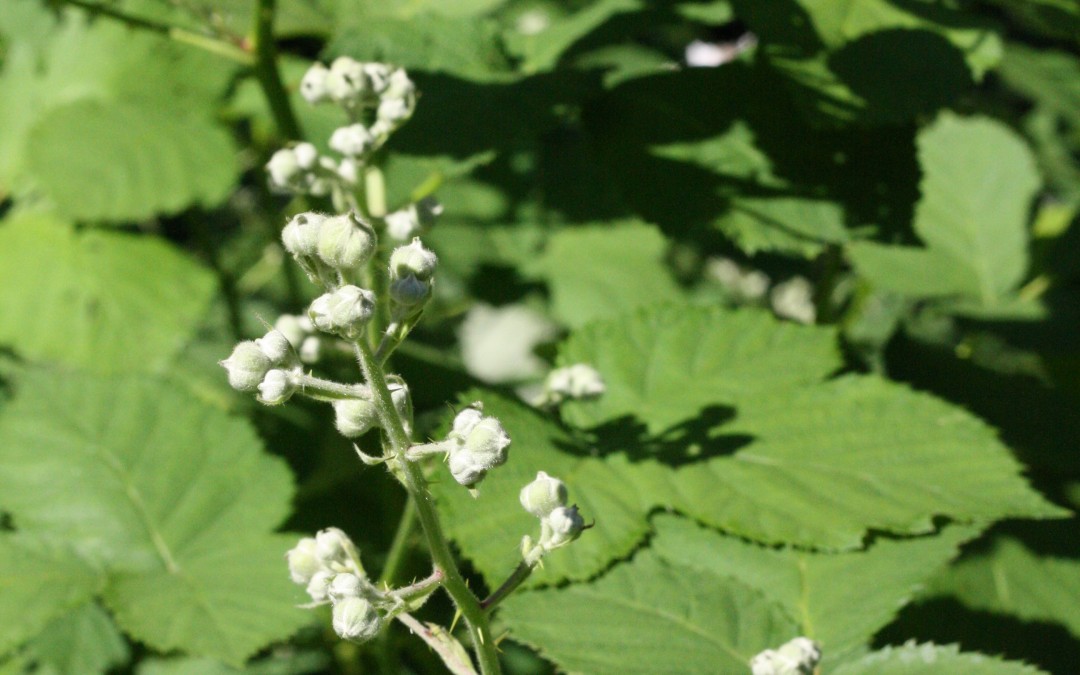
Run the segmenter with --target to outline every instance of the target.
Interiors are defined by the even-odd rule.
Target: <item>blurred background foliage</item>
[[[538,467],[561,476],[598,527],[553,563],[503,616],[509,672],[709,672],[713,649],[746,656],[816,619],[832,672],[887,672],[872,664],[904,662],[903,641],[952,645],[1063,674],[1080,662],[1080,528],[1071,513],[1080,503],[1080,8],[1074,0],[278,0],[273,34],[282,79],[303,138],[323,148],[339,114],[306,106],[295,90],[308,63],[343,55],[404,65],[422,93],[417,113],[381,156],[392,210],[434,193],[446,211],[424,240],[441,255],[434,305],[392,365],[411,383],[421,434],[437,435],[452,406],[481,397],[510,424],[517,452],[476,503],[437,483],[449,525],[478,588],[499,583],[530,520],[516,512],[515,491]],[[362,471],[323,407],[304,402],[268,409],[230,390],[216,362],[282,313],[300,313],[315,292],[284,257],[277,238],[286,213],[326,206],[270,193],[262,165],[290,136],[258,76],[254,0],[6,0],[0,4],[0,451],[0,672],[440,672],[436,658],[398,628],[364,652],[327,634],[325,618],[296,611],[281,556],[295,533],[336,525],[355,537],[371,567],[379,570],[395,536],[404,495],[381,471]],[[702,604],[740,607],[745,617],[695,616],[719,646],[630,637],[603,599],[629,594],[692,616],[686,595],[700,592]],[[541,418],[514,400],[556,363],[594,362],[609,380],[610,397]],[[1034,672],[997,658],[976,665],[953,648],[931,646],[939,665],[911,672]],[[796,567],[821,583],[810,608],[780,581]],[[756,472],[734,460],[747,448],[799,471]],[[319,368],[352,379],[348,356],[329,351]],[[834,478],[866,468],[876,483],[865,493]],[[401,582],[427,565],[416,534]],[[450,622],[450,607],[433,601],[431,616]],[[667,385],[640,385],[652,373]]]

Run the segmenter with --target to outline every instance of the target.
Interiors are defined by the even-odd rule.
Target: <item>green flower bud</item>
[[[292,255],[298,258],[302,257],[309,258],[317,255],[319,238],[322,223],[327,220],[327,216],[313,212],[307,212],[293,216],[286,225],[282,232],[282,242],[285,249]]]
[[[549,550],[563,546],[577,539],[585,528],[585,523],[576,506],[569,507],[557,507],[544,519],[550,529],[550,537],[543,544]]]
[[[286,553],[286,557],[291,578],[294,583],[305,585],[309,584],[313,576],[323,568],[316,554],[316,539],[309,537],[301,539],[297,545]]]
[[[320,229],[317,250],[319,258],[332,268],[343,270],[351,270],[362,266],[374,253],[377,241],[375,233],[369,224],[357,217],[354,212],[329,218],[323,221]]]
[[[411,275],[422,281],[429,281],[434,274],[437,264],[437,257],[433,252],[423,247],[419,238],[414,238],[410,244],[396,248],[391,255],[389,261],[389,267],[391,279],[401,279]]]
[[[375,306],[375,295],[370,291],[351,285],[346,285],[330,293],[324,294],[313,301],[308,311],[309,316],[315,327],[324,332],[335,333],[347,339],[354,339],[362,333],[364,327],[373,315]]]
[[[348,438],[357,438],[373,428],[379,426],[378,414],[375,404],[369,400],[339,400],[332,403],[335,413],[335,426],[341,434]]]
[[[382,619],[372,604],[363,598],[355,597],[349,597],[335,603],[332,614],[333,618],[332,624],[335,631],[342,638],[359,643],[365,642],[376,636],[381,628]]]
[[[347,598],[360,596],[361,586],[361,581],[359,577],[352,573],[340,573],[333,577],[327,592],[330,599],[336,603]]]
[[[329,94],[326,81],[329,71],[322,63],[315,62],[308,70],[302,78],[299,89],[302,96],[309,104],[316,104],[324,101],[329,98]]]
[[[218,363],[227,370],[229,383],[231,387],[239,391],[252,392],[256,391],[272,366],[271,360],[263,352],[254,341],[245,341],[237,344],[229,358]]]
[[[267,372],[263,380],[258,386],[259,393],[256,398],[260,402],[267,405],[280,405],[287,401],[297,389],[297,385],[285,370],[275,368]]]
[[[566,486],[563,482],[541,471],[539,471],[535,480],[527,485],[521,490],[519,498],[524,509],[531,514],[539,518],[545,518],[556,508],[565,506],[568,498]]]
[[[355,157],[365,155],[375,147],[376,139],[363,124],[356,123],[336,129],[332,134],[329,140],[330,148],[346,156]]]

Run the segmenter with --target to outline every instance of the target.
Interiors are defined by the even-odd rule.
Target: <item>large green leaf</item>
[[[677,300],[681,294],[665,263],[666,240],[654,227],[638,222],[625,222],[563,229],[552,237],[538,266],[552,290],[552,311],[555,317],[572,326],[580,326],[594,319],[611,317],[645,305]]]
[[[27,651],[38,664],[41,675],[48,673],[103,673],[126,662],[129,657],[129,648],[118,628],[105,610],[95,602],[87,602],[55,619],[47,626],[27,646]]]
[[[1016,617],[1025,621],[1053,622],[1062,625],[1080,639],[1080,609],[1075,601],[1080,593],[1080,560],[1037,553],[1011,537],[996,537],[990,549],[973,552],[938,577],[931,586],[930,594],[952,596],[970,608]]]
[[[90,220],[128,220],[145,218],[159,212],[175,212],[194,203],[213,204],[223,200],[234,182],[237,166],[231,141],[213,118],[216,102],[234,69],[229,63],[199,50],[185,48],[147,32],[133,32],[112,21],[88,22],[81,13],[67,12],[41,45],[21,38],[18,25],[0,24],[0,34],[8,35],[12,43],[0,79],[0,192],[40,193],[67,215]],[[21,5],[37,4],[29,0],[12,0]]]
[[[704,529],[683,518],[660,515],[652,521],[658,533],[652,541],[652,550],[669,563],[719,576],[732,577],[785,608],[788,614],[796,619],[799,633],[817,640],[822,644],[826,665],[835,664],[845,656],[864,646],[923,587],[923,582],[955,556],[961,542],[976,535],[978,530],[968,527],[951,527],[937,535],[905,540],[876,539],[866,550],[836,554],[818,553],[804,550],[767,548]]]
[[[0,633],[0,655],[4,655],[43,629],[49,622],[85,602],[102,588],[104,580],[102,573],[63,545],[49,545],[26,536],[5,533],[0,536],[0,626],[5,627]]]
[[[553,13],[550,7],[537,7],[519,18],[515,27],[503,34],[508,49],[521,59],[520,69],[528,73],[537,72],[554,68],[565,51],[593,30],[618,14],[635,10],[641,7],[641,0],[596,0],[575,12],[562,16]]]
[[[0,222],[0,339],[29,359],[57,361],[99,372],[150,371],[162,368],[191,336],[216,287],[211,273],[164,242],[157,239],[97,230],[75,230],[70,224],[45,216],[24,214]]]
[[[735,580],[679,565],[665,563],[647,551],[637,554],[631,562],[618,565],[598,581],[561,588],[521,592],[507,600],[499,616],[511,627],[511,638],[534,646],[563,670],[570,672],[664,674],[742,673],[748,671],[748,662],[757,652],[784,642],[798,634],[793,622],[774,603]]]
[[[105,565],[108,581],[103,597],[122,628],[135,638],[161,651],[179,649],[237,664],[269,641],[286,637],[307,620],[294,606],[298,596],[284,569],[281,554],[290,545],[287,537],[267,533],[288,514],[292,478],[283,463],[260,452],[260,443],[249,425],[197,400],[166,380],[130,378],[103,379],[63,372],[29,372],[18,377],[17,394],[0,419],[0,505],[11,513],[18,529],[64,541]]]
[[[868,654],[856,661],[844,665],[834,671],[836,675],[953,675],[961,672],[967,675],[1037,675],[1043,671],[1018,661],[1008,661],[973,652],[961,652],[956,645],[917,644],[913,641],[902,646],[890,647]]]
[[[907,247],[894,248],[872,243],[859,243],[849,246],[849,255],[860,273],[886,289],[919,295],[954,295],[987,306],[1004,303],[1026,273],[1028,262],[1027,210],[1040,183],[1031,152],[1022,141],[1001,124],[987,119],[963,119],[949,114],[942,117],[918,137],[919,158],[923,169],[922,198],[916,208],[914,228],[928,248],[924,251]]]

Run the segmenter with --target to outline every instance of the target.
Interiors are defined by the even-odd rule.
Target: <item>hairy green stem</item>
[[[365,399],[371,396],[368,388],[363,385],[349,384],[343,384],[301,373],[295,376],[295,381],[300,387],[303,394],[313,398],[325,400],[346,400]]]
[[[442,584],[445,578],[445,573],[443,570],[436,568],[431,575],[420,581],[391,591],[390,595],[404,601],[407,601],[421,597],[432,592],[434,588]]]
[[[415,503],[411,495],[408,495],[379,580],[381,584],[392,585],[405,559],[408,548],[408,542],[417,521],[417,511]]]
[[[280,133],[288,139],[301,140],[303,136],[300,125],[291,106],[277,66],[277,56],[273,33],[273,27],[277,0],[258,0],[255,8],[253,20],[253,49],[255,57],[253,72],[263,92]]]
[[[529,551],[508,578],[487,598],[481,602],[481,606],[485,611],[489,611],[519,587],[531,574],[543,556],[544,552],[543,548],[538,545]]]
[[[380,421],[390,441],[392,453],[401,459],[403,479],[406,488],[416,505],[418,518],[422,526],[434,564],[445,573],[444,587],[461,613],[469,630],[483,675],[498,675],[501,671],[494,638],[491,632],[487,616],[476,597],[469,589],[457,566],[439,521],[433,497],[428,489],[427,482],[418,463],[405,460],[404,456],[411,443],[395,407],[380,364],[376,361],[370,347],[361,339],[354,342],[357,360],[371,390]]]

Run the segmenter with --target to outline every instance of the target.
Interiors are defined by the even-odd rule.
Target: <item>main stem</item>
[[[301,129],[290,103],[277,67],[277,56],[273,33],[276,0],[258,0],[253,19],[253,44],[255,59],[253,70],[263,92],[280,133],[288,139],[300,140],[303,136]]]
[[[470,591],[456,564],[438,518],[434,501],[418,463],[405,460],[404,456],[411,442],[394,405],[380,364],[376,361],[370,348],[362,338],[354,343],[358,363],[371,390],[381,423],[390,441],[392,453],[401,460],[405,486],[415,504],[434,564],[445,573],[444,587],[451,597],[466,622],[483,675],[499,675],[501,671],[494,639],[491,633],[488,618],[475,595]]]

